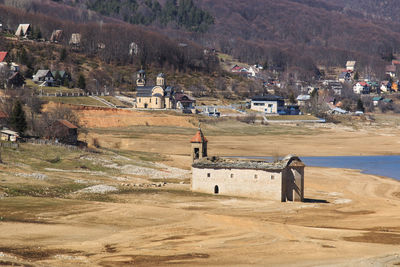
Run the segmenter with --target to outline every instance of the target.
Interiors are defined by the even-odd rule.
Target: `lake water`
[[[299,157],[304,162],[306,166],[321,167],[354,169],[361,170],[363,173],[376,175],[383,176],[400,180],[400,155],[393,155],[389,156],[341,156],[319,157]],[[241,158],[270,160],[273,158],[267,157],[243,157]]]
[[[301,157],[301,160],[308,166],[321,167],[340,168],[355,169],[360,170],[364,173],[369,174],[384,176],[400,180],[400,155],[394,155],[392,156],[344,156],[322,157]]]

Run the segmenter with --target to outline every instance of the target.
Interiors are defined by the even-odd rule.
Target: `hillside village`
[[[319,37],[324,27],[313,30],[315,39],[308,40],[306,31],[294,36],[286,33],[287,25],[266,27],[262,39],[253,27],[248,26],[248,34],[239,26],[237,35],[226,41],[214,31],[226,34],[232,29],[222,27],[227,11],[244,7],[232,0],[231,7],[209,1],[102,1],[98,0],[56,1],[0,2],[0,266],[163,266],[167,265],[292,266],[399,266],[400,224],[400,185],[393,170],[400,150],[400,52],[386,43],[370,54],[356,45],[346,52],[339,46],[348,44],[337,39],[338,47]],[[312,15],[319,8],[322,17],[337,13],[339,21],[350,27],[342,4],[323,0],[307,12]],[[288,14],[297,8],[303,12],[307,4],[301,1],[283,0],[280,6],[268,1],[270,9],[286,7]],[[386,34],[395,48],[396,33],[391,31],[397,22],[388,22]],[[362,163],[356,167],[338,166],[332,163],[336,157],[349,164],[356,159]],[[299,39],[299,43],[275,45],[277,37]],[[246,25],[256,11],[247,6],[241,21]],[[378,169],[380,163],[392,175],[367,171],[364,166]],[[324,165],[307,165],[314,159],[321,159]],[[251,23],[265,27],[259,16]],[[261,8],[265,3],[257,1],[253,3]],[[350,15],[361,17],[354,9]],[[372,156],[373,165],[366,160]]]

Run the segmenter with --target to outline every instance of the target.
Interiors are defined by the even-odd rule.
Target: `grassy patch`
[[[0,200],[0,222],[3,221],[24,222],[31,223],[49,223],[39,215],[43,213],[66,211],[67,210],[72,210],[71,207],[83,204],[81,201],[49,198],[43,198],[29,197],[25,196],[23,197],[11,197],[5,198]]]
[[[240,122],[235,119],[221,119],[205,118],[202,124],[202,129],[206,136],[219,136],[223,135],[232,136],[245,136],[268,135],[277,135],[284,134],[303,135],[316,134],[320,130],[314,129],[311,130],[304,126],[282,125],[270,125],[248,124]],[[90,131],[99,134],[109,134],[123,138],[129,138],[140,139],[153,134],[170,135],[185,135],[189,137],[194,136],[196,129],[184,127],[168,126],[133,126],[135,127],[117,128],[108,128],[90,129]]]
[[[47,145],[21,144],[18,150],[3,148],[2,158],[5,163],[9,162],[27,164],[37,171],[42,171],[48,168],[67,170],[79,170],[83,169],[89,171],[98,171],[107,172],[110,174],[115,174],[117,170],[103,166],[101,162],[98,163],[85,159],[85,156],[89,156],[98,157],[99,155],[79,150],[72,150],[62,147]]]
[[[269,116],[268,115],[267,120],[272,120],[283,121],[288,120],[288,121],[307,120],[320,120],[316,117],[311,115],[282,115],[278,116]]]
[[[59,92],[66,93],[82,93],[82,91],[81,89],[73,88],[73,89],[62,86],[52,87],[44,86],[40,86],[29,79],[27,79],[26,82],[26,86],[36,89],[37,91],[41,91],[43,94],[50,93],[48,94],[61,93]]]
[[[99,97],[104,99],[109,102],[117,106],[127,107],[127,105],[115,97],[111,96],[99,96]]]
[[[20,184],[16,184],[8,185],[4,186],[4,191],[8,196],[13,197],[26,196],[39,197],[62,198],[71,193],[87,187],[87,185],[74,183],[67,183],[64,184],[53,186],[34,185]]]
[[[44,96],[42,99],[49,102],[61,103],[66,104],[77,105],[96,106],[103,107],[107,107],[106,105],[99,101],[90,97],[51,97]]]
[[[119,155],[126,157],[133,160],[139,160],[148,162],[165,161],[166,157],[160,154],[152,152],[135,151],[131,150],[120,150],[109,148],[104,148],[104,151],[106,151]],[[122,163],[124,164],[128,163],[132,164],[132,162],[128,162],[124,161],[122,162],[118,160],[114,160],[114,163]]]
[[[88,193],[86,194],[80,194],[77,198],[77,199],[89,201],[104,202],[114,202],[118,201],[109,194],[92,193]]]

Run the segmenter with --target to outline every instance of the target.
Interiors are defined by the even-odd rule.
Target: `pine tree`
[[[359,80],[359,73],[357,72],[355,72],[354,76],[354,80],[357,80],[355,81]]]
[[[361,111],[364,112],[365,110],[363,103],[361,99],[358,99],[357,104],[357,111]]]
[[[60,61],[65,61],[65,60],[67,57],[67,51],[64,47],[61,51],[60,56]]]
[[[85,78],[83,74],[80,74],[78,81],[78,88],[85,90],[86,88],[86,83]]]
[[[13,129],[17,131],[20,135],[24,135],[23,134],[27,128],[26,116],[21,103],[18,99],[14,104],[10,118],[10,123]]]

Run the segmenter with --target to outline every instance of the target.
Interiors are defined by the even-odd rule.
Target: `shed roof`
[[[16,132],[11,130],[1,130],[1,134],[2,133],[9,135],[18,136],[20,135]]]
[[[386,69],[386,72],[396,72],[396,65],[387,65],[385,69]]]
[[[50,70],[38,70],[36,74],[35,73],[35,77],[36,79],[41,77],[45,77],[50,71],[51,74]]]
[[[29,30],[30,26],[30,24],[20,24],[17,29],[16,33],[14,34],[17,36],[26,35],[28,30]]]
[[[309,95],[299,95],[297,98],[298,101],[306,101],[311,99],[311,96]]]
[[[268,95],[266,96],[256,96],[252,98],[252,101],[274,101],[283,100],[283,98],[279,96],[273,95]]]
[[[5,57],[6,57],[8,52],[0,52],[0,63],[4,61]]]
[[[6,112],[1,111],[0,112],[0,119],[6,119],[10,117],[5,113]]]
[[[72,129],[76,129],[79,128],[70,122],[66,120],[59,120],[57,121],[68,128]]]
[[[347,67],[354,67],[356,63],[356,61],[347,61],[346,64]]]

